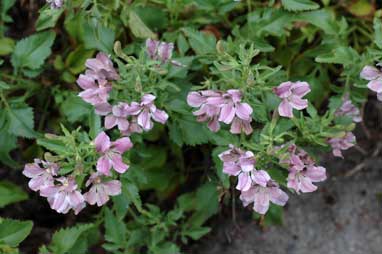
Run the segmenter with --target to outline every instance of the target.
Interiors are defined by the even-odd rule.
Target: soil
[[[204,239],[202,244],[198,245],[196,254],[323,254],[382,254],[382,157],[378,155],[378,149],[374,154],[370,153],[366,156],[355,149],[345,153],[345,160],[336,159],[331,156],[323,159],[323,163],[328,170],[329,179],[323,183],[319,185],[319,191],[309,194],[291,195],[284,213],[284,222],[282,226],[271,226],[264,228],[259,226],[255,220],[251,219],[247,211],[240,207],[236,209],[239,214],[235,226],[231,219],[223,218],[218,222],[210,236]]]

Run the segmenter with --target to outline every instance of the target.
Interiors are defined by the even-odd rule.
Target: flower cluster
[[[67,213],[72,208],[77,215],[86,205],[85,201],[92,205],[96,199],[98,206],[105,204],[109,200],[109,196],[119,195],[121,192],[121,187],[119,181],[111,181],[103,183],[100,177],[95,181],[93,176],[89,179],[86,186],[93,184],[89,191],[83,194],[79,190],[75,180],[73,177],[56,177],[60,169],[57,164],[36,159],[34,163],[26,164],[22,174],[32,179],[29,182],[29,187],[35,191],[39,191],[41,196],[47,198],[51,208],[55,210],[59,213]],[[89,182],[92,178],[93,181]]]
[[[244,151],[231,145],[229,150],[224,152],[219,155],[220,160],[223,161],[223,172],[231,176],[238,176],[238,183],[236,188],[241,191],[240,199],[242,200],[244,206],[246,206],[253,202],[253,209],[260,214],[265,214],[269,208],[270,202],[282,206],[286,204],[288,197],[286,193],[280,189],[279,185],[273,180],[271,178],[267,172],[263,170],[256,170],[255,166],[256,162],[255,158],[252,152],[248,151]]]
[[[346,94],[343,99],[343,102],[341,106],[336,110],[335,115],[338,116],[347,116],[351,118],[352,118],[353,122],[355,122],[357,123],[362,121],[362,118],[360,114],[360,111],[351,101],[348,94]]]
[[[299,82],[301,81],[295,82],[288,81],[280,84],[278,87],[274,88],[274,92],[278,97],[283,99],[278,108],[279,115],[284,117],[293,118],[293,109],[300,110],[307,108],[308,104],[308,99],[301,99],[311,91],[308,82]]]
[[[164,124],[168,118],[168,114],[164,111],[159,109],[155,106],[154,101],[156,97],[151,94],[145,94],[142,98],[140,102],[132,102],[129,106],[129,104],[123,102],[113,106],[111,111],[105,118],[105,129],[111,129],[116,125],[123,135],[129,135],[133,133],[140,133],[144,130],[145,131],[150,131],[153,127],[153,120],[160,123]],[[127,117],[130,117],[130,121],[128,121]]]
[[[377,93],[377,96],[378,100],[382,101],[382,70],[381,72],[378,68],[371,66],[365,66],[362,70],[360,74],[360,77],[364,79],[369,81],[367,85],[368,88],[373,91]]]
[[[298,193],[302,192],[305,193],[312,192],[317,190],[317,186],[313,185],[314,182],[321,182],[326,180],[326,169],[321,166],[316,166],[314,160],[303,150],[299,148],[295,145],[290,145],[288,148],[288,152],[287,157],[280,160],[280,164],[287,166],[289,171],[287,184],[288,188],[294,189]]]
[[[224,122],[226,124],[231,124],[230,132],[234,134],[239,134],[243,131],[245,134],[249,135],[253,130],[251,125],[252,117],[251,115],[253,111],[249,104],[241,102],[242,98],[242,94],[239,90],[231,89],[226,92],[207,90],[196,92],[190,92],[187,97],[188,104],[192,107],[199,108],[198,110],[192,113],[197,117],[197,121],[201,122],[208,121],[208,127],[211,131],[216,132],[220,129],[220,122]]]
[[[343,156],[341,150],[346,150],[354,146],[356,142],[356,138],[352,132],[347,132],[346,134],[339,138],[332,138],[328,140],[328,142],[331,146],[333,151],[333,154],[334,156],[343,158]]]
[[[51,9],[57,9],[62,7],[64,3],[64,0],[46,0],[47,3],[50,4]]]
[[[96,110],[100,109],[98,113],[103,114],[105,107],[107,111],[109,94],[112,88],[111,82],[110,81],[119,79],[119,76],[115,69],[114,70],[113,64],[107,55],[101,52],[97,54],[96,58],[88,59],[85,64],[88,69],[86,70],[85,74],[81,74],[77,80],[77,84],[85,91],[80,92],[79,95],[83,100],[95,106]]]

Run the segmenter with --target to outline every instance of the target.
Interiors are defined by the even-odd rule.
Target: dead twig
[[[367,164],[369,159],[372,158],[377,157],[381,151],[382,147],[382,143],[378,143],[376,148],[371,155],[372,156],[364,160],[360,163],[355,166],[355,167],[345,174],[345,177],[349,177],[352,176],[357,173],[364,169]],[[367,154],[366,150],[365,153],[361,152],[363,155],[367,155]],[[357,150],[361,151],[358,149],[357,149]],[[363,148],[362,150],[364,151]]]

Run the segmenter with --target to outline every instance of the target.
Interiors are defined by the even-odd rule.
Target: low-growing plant
[[[181,253],[187,243],[199,239],[211,231],[207,221],[225,207],[236,203],[237,195],[244,206],[248,206],[268,222],[267,211],[276,223],[282,219],[282,206],[286,205],[290,196],[314,192],[328,176],[326,168],[319,162],[320,154],[332,152],[334,156],[343,158],[343,151],[356,145],[356,138],[352,132],[363,116],[369,88],[382,100],[382,73],[379,62],[382,56],[382,30],[381,13],[376,4],[365,1],[321,1],[299,0],[264,1],[197,0],[169,1],[46,0],[34,25],[35,33],[17,41],[6,33],[13,28],[9,11],[16,1],[4,0],[1,5],[0,53],[1,57],[0,106],[0,161],[11,168],[20,168],[20,161],[29,160],[21,173],[29,179],[28,188],[40,195],[38,202],[48,202],[50,208],[61,214],[73,213],[83,222],[54,232],[51,242],[40,247],[39,253],[87,253],[90,246],[100,246],[109,253]],[[16,253],[18,244],[31,232],[32,222],[0,219],[0,249],[5,253]],[[0,193],[13,193],[0,198],[0,207],[26,199],[26,194],[13,183],[0,183]]]

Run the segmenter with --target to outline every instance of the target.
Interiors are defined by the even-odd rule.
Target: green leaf
[[[115,39],[115,32],[111,29],[104,26],[101,23],[95,22],[84,23],[83,35],[83,39],[84,43],[86,49],[97,49],[106,53],[112,53],[114,41]]]
[[[16,148],[17,144],[16,145],[17,140],[16,136],[10,134],[6,131],[2,130],[0,126],[0,138],[1,142],[0,147],[0,161],[5,164],[13,168],[17,166],[18,164],[10,157],[9,152]]]
[[[323,63],[331,63],[347,65],[351,65],[355,63],[359,58],[359,54],[353,48],[349,47],[337,47],[330,53],[318,56],[315,59],[316,62]]]
[[[14,247],[18,246],[30,233],[32,229],[33,225],[33,221],[22,221],[10,219],[4,219],[0,218],[0,243],[4,243]]]
[[[71,93],[64,101],[60,106],[60,109],[61,113],[67,117],[68,121],[72,123],[79,121],[83,119],[86,119],[86,117],[90,117],[94,110],[94,108],[89,104],[83,101],[80,97],[73,93]]]
[[[12,18],[8,15],[7,14],[7,13],[12,7],[16,2],[16,0],[2,0],[0,4],[0,20],[4,21],[5,22],[12,22]]]
[[[191,28],[183,28],[182,30],[188,39],[191,47],[197,55],[203,55],[216,52],[216,39],[213,35],[197,31]]]
[[[284,8],[290,11],[302,11],[318,9],[320,7],[319,4],[316,3],[310,0],[283,0],[281,1]]]
[[[78,74],[85,70],[85,63],[87,59],[92,57],[94,53],[94,50],[86,50],[82,45],[80,46],[79,46],[73,51],[69,54],[65,61],[65,66],[69,69],[72,74]]]
[[[80,240],[82,235],[86,232],[94,227],[94,224],[80,224],[78,225],[70,228],[60,229],[59,231],[55,232],[52,238],[52,240],[48,248],[54,253],[57,254],[62,254],[69,253],[68,251]]]
[[[117,219],[117,217],[113,214],[109,208],[105,208],[105,240],[111,243],[113,243],[117,245],[122,246],[123,244],[126,240],[126,227],[123,221]]]
[[[44,32],[32,35],[17,42],[13,53],[11,57],[11,62],[15,69],[28,68],[34,70],[40,68],[43,64],[45,60],[51,53],[51,47],[53,44],[56,34],[52,31]]]
[[[6,181],[0,181],[0,208],[1,208],[9,204],[10,204],[28,199],[28,195],[18,186],[10,182]]]
[[[10,54],[14,49],[14,44],[15,44],[14,40],[10,38],[4,37],[5,38],[0,38],[0,56],[4,56]]]
[[[156,38],[156,34],[153,33],[146,25],[141,19],[134,11],[130,11],[129,16],[129,22],[128,22],[130,29],[134,36],[145,39],[150,38],[154,39]]]
[[[20,108],[12,109],[12,108],[7,111],[8,112],[8,116],[9,122],[8,132],[17,136],[29,138],[33,138],[36,137],[37,133],[33,130],[34,124],[34,120],[33,109],[30,107],[26,107],[24,108]]]
[[[185,234],[185,235],[190,237],[194,240],[198,240],[199,239],[211,231],[211,228],[209,227],[199,227],[195,228],[187,229],[187,231],[183,233]]]
[[[40,9],[40,14],[37,21],[35,26],[37,31],[40,31],[45,29],[54,27],[64,10],[64,8],[55,8],[53,9],[47,6],[46,7],[41,10]]]
[[[374,29],[374,41],[378,48],[382,49],[382,25],[381,18],[375,16],[373,25]]]

